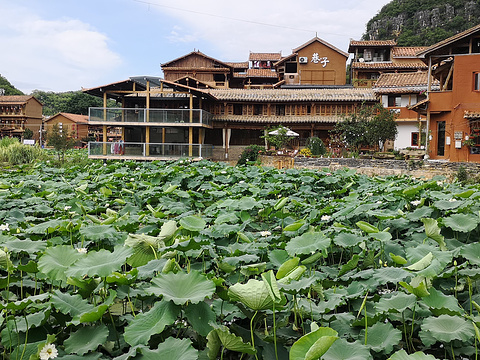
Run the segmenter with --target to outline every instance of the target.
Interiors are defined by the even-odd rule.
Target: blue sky
[[[36,89],[47,91],[72,91],[102,85],[140,75],[162,76],[160,65],[197,49],[210,56],[223,61],[247,61],[249,52],[280,52],[284,55],[289,55],[292,49],[312,39],[315,35],[346,52],[350,38],[359,40],[364,32],[367,21],[377,13],[389,0],[349,0],[335,1],[313,0],[278,0],[263,3],[257,0],[229,1],[207,0],[144,0],[0,0],[0,45],[4,50],[0,51],[0,74],[5,77],[15,86],[27,94]]]

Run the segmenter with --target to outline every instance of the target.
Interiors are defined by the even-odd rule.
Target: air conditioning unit
[[[299,63],[304,64],[308,63],[308,57],[299,57]]]

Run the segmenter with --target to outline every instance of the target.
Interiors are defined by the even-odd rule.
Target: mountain
[[[6,78],[1,75],[0,76],[0,89],[4,90],[4,95],[24,95],[23,92],[22,92],[14,87]],[[0,94],[3,92],[0,90]]]
[[[361,39],[366,40],[379,40],[396,39],[399,46],[429,46],[474,26],[480,23],[480,0],[393,0],[382,8],[367,24],[365,33]]]

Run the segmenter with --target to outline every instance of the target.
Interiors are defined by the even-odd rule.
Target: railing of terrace
[[[209,126],[211,123],[211,119],[212,115],[206,111],[198,109],[157,109],[153,108],[149,109],[141,108],[105,108],[91,107],[89,110],[89,122],[115,122],[120,123],[124,122],[145,123],[188,123],[201,124]]]

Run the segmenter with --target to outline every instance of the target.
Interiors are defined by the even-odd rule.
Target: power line
[[[308,32],[317,34],[317,31],[285,26],[276,24],[273,24],[256,21],[236,18],[230,17],[198,11],[179,8],[171,6],[158,4],[143,0],[131,0],[136,2],[148,5],[166,8],[174,10],[212,17],[228,20],[247,23],[264,26],[293,30],[298,31]],[[325,34],[340,36],[348,36],[344,34],[333,33],[327,32],[322,32]]]

